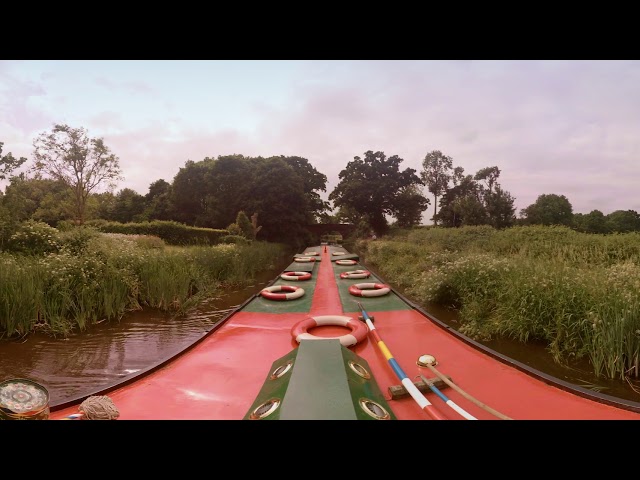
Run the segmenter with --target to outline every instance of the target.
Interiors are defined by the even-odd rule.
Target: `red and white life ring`
[[[291,300],[299,298],[303,296],[305,292],[301,287],[294,286],[280,285],[273,286],[267,287],[261,290],[260,294],[265,298],[272,300]],[[276,292],[290,292],[288,293],[274,293]]]
[[[344,272],[340,274],[340,278],[345,279],[359,279],[366,278],[370,276],[370,272],[366,270],[354,270],[352,271]]]
[[[374,297],[386,295],[390,292],[390,287],[384,284],[376,283],[360,283],[349,286],[349,293],[355,296],[368,297]]]
[[[299,322],[292,327],[291,332],[292,337],[299,343],[304,339],[320,340],[330,338],[338,339],[342,345],[348,347],[356,344],[366,338],[368,331],[366,324],[347,316],[329,315],[324,316],[319,316],[309,317]],[[334,325],[347,327],[351,329],[350,333],[337,337],[321,337],[310,334],[307,330],[324,325]]]
[[[336,260],[335,263],[339,265],[353,265],[357,264],[357,261],[353,260]]]
[[[312,276],[310,272],[288,271],[281,274],[280,277],[285,280],[302,281],[311,279],[311,275]]]
[[[293,260],[296,262],[302,263],[309,262],[314,262],[317,260],[313,257],[307,256],[305,257],[297,257]]]

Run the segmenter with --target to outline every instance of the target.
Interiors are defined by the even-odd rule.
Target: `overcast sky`
[[[161,179],[171,182],[186,161],[236,153],[248,156],[297,155],[305,158],[328,179],[325,200],[339,181],[338,174],[353,158],[371,150],[402,157],[401,169],[411,167],[420,172],[425,154],[439,149],[468,174],[493,165],[502,171],[498,182],[515,197],[516,213],[534,202],[540,194],[566,195],[577,214],[597,209],[606,214],[619,209],[640,211],[640,61],[348,61],[301,60],[273,61],[143,61],[130,60],[0,61],[0,142],[4,142],[3,152],[32,159],[34,137],[60,123],[86,128],[90,137],[103,137],[107,146],[119,157],[124,179],[116,189],[131,188],[144,196],[152,182]]]

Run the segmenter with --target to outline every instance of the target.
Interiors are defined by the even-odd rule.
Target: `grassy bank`
[[[613,378],[638,377],[640,349],[640,233],[604,235],[583,234],[563,227],[513,227],[500,231],[487,227],[465,227],[458,229],[428,228],[401,231],[377,241],[362,243],[358,248],[366,248],[366,262],[375,265],[385,278],[404,289],[416,303],[434,303],[458,309],[462,326],[459,330],[472,338],[485,340],[497,336],[510,337],[524,342],[535,339],[545,342],[556,361],[569,365],[572,359],[587,357],[593,366],[595,374]]]
[[[157,238],[149,237],[91,233],[81,237],[60,237],[54,253],[39,255],[0,253],[0,336],[20,336],[38,329],[50,334],[63,336],[100,321],[118,319],[127,311],[147,306],[182,313],[199,302],[202,298],[230,285],[244,285],[249,283],[257,272],[274,267],[274,263],[285,254],[286,246],[263,242],[253,242],[248,245],[226,245],[179,247],[167,246]]]

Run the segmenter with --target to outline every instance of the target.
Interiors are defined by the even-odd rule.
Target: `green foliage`
[[[231,223],[226,229],[229,235],[234,236],[243,236],[243,232],[239,225],[236,223]]]
[[[640,231],[640,216],[636,211],[632,210],[622,211],[624,210],[617,210],[606,216],[606,227],[608,231],[624,233],[635,231]]]
[[[238,244],[245,245],[251,242],[247,239],[247,238],[242,235],[229,234],[231,235],[226,235],[220,238],[220,243],[225,244]]]
[[[253,225],[247,216],[244,211],[239,211],[236,217],[236,223],[240,229],[242,233],[241,233],[246,239],[252,240],[255,238]]]
[[[60,247],[58,240],[58,230],[45,223],[32,220],[27,220],[19,225],[16,231],[9,239],[6,250],[27,255],[43,255],[49,253],[57,252]]]
[[[0,180],[4,180],[11,175],[13,171],[20,167],[27,160],[24,156],[17,159],[10,152],[3,156],[2,151],[4,143],[0,141]]]
[[[548,194],[541,194],[537,199],[535,203],[520,211],[523,218],[524,216],[525,224],[530,225],[538,224],[541,225],[562,225],[571,226],[573,222],[573,215],[572,206],[568,199],[564,195]]]
[[[487,340],[496,337],[510,337],[524,342],[543,341],[557,362],[569,364],[575,359],[588,358],[594,367],[594,374],[623,379],[635,370],[640,354],[640,274],[640,233],[605,235],[582,234],[567,227],[527,226],[499,230],[486,226],[449,229],[439,227],[416,229],[374,242],[367,242],[366,261],[375,265],[389,281],[405,289],[407,294],[421,304],[435,303],[458,309],[462,333],[479,340]]]
[[[607,223],[607,219],[601,211],[597,210],[593,210],[588,214],[577,213],[573,215],[573,225],[576,230],[580,232],[602,234],[609,233],[610,226]]]
[[[259,242],[243,245],[228,245],[155,248],[148,249],[139,238],[117,234],[101,234],[89,239],[78,255],[67,249],[45,257],[21,256],[0,253],[0,305],[0,335],[21,336],[37,330],[53,335],[65,336],[76,330],[82,330],[100,321],[118,319],[127,311],[141,308],[146,305],[168,311],[184,313],[204,298],[212,295],[224,285],[247,285],[263,268],[273,268],[274,259],[282,258],[290,252],[284,245]],[[84,232],[70,235],[84,236]]]
[[[74,207],[74,219],[80,224],[85,222],[86,204],[89,194],[101,185],[106,183],[113,187],[114,182],[121,179],[118,157],[112,154],[101,138],[90,139],[85,128],[73,128],[63,124],[55,124],[50,133],[43,132],[34,140],[34,163],[31,169],[39,175],[44,174],[67,185],[73,193]]]
[[[61,221],[73,218],[73,194],[63,182],[55,180],[38,178],[28,179],[23,176],[11,177],[11,182],[6,188],[6,193],[3,199],[3,203],[9,210],[14,221],[19,222],[31,219],[45,222],[52,226],[56,226]]]
[[[452,178],[451,169],[452,171],[452,158],[445,155],[439,150],[435,150],[428,153],[423,160],[422,164],[423,168],[421,175],[422,180],[427,187],[428,191],[434,195],[434,214],[433,219],[435,225],[437,218],[437,208],[438,198],[447,191],[449,182]],[[460,174],[463,172],[460,170]]]
[[[91,240],[99,236],[100,232],[96,229],[88,226],[75,226],[60,232],[57,237],[63,252],[67,252],[71,255],[80,255],[86,253]]]
[[[340,181],[329,196],[329,200],[333,200],[335,207],[341,208],[345,207],[356,212],[362,217],[366,216],[373,229],[379,234],[385,233],[388,229],[386,215],[395,216],[403,208],[407,208],[407,202],[411,202],[412,212],[425,210],[427,206],[426,198],[417,193],[416,189],[411,190],[412,186],[422,185],[422,181],[415,173],[415,169],[410,168],[400,171],[399,167],[403,160],[396,155],[388,158],[383,152],[366,151],[363,159],[356,157],[339,174]]]
[[[18,224],[13,218],[9,210],[4,205],[0,204],[0,251],[4,249],[10,238],[15,232],[17,228]]]
[[[227,230],[222,230],[205,228],[191,227],[172,221],[160,221],[133,223],[127,223],[109,222],[102,220],[93,220],[86,223],[87,225],[95,227],[102,232],[111,233],[117,233],[131,235],[145,235],[157,237],[161,239],[169,245],[213,245],[219,242],[220,237],[228,234]]]

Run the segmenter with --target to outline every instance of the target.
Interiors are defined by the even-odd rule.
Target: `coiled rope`
[[[79,410],[83,416],[83,419],[92,420],[116,420],[119,416],[119,412],[112,400],[107,396],[90,396],[81,403],[79,407]]]

